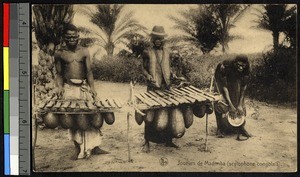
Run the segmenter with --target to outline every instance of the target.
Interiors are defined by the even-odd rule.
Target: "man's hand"
[[[241,116],[245,115],[245,113],[243,108],[240,104],[237,108],[238,115]]]
[[[232,105],[230,107],[229,114],[234,120],[237,116],[237,109]]]
[[[95,99],[97,97],[97,93],[95,89],[93,88],[92,87],[90,91],[91,93],[93,98]]]
[[[151,74],[147,75],[147,81],[152,82],[154,81],[152,76],[150,75]]]
[[[62,98],[64,94],[64,89],[62,88],[58,88],[57,94],[58,98]]]

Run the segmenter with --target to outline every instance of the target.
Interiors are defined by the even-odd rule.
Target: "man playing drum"
[[[215,107],[215,111],[217,126],[217,136],[222,139],[226,133],[232,132],[236,131],[238,135],[236,140],[245,140],[252,136],[245,130],[245,122],[240,126],[234,127],[227,123],[226,125],[226,121],[229,115],[231,119],[241,119],[241,117],[246,116],[246,110],[244,101],[245,93],[248,83],[250,75],[250,67],[248,57],[244,55],[239,55],[232,60],[226,60],[218,64],[215,72],[216,86],[216,91],[220,92],[224,98],[229,107],[224,110],[218,103]]]

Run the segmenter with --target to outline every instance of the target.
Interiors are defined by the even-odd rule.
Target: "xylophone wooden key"
[[[109,98],[106,99],[108,100],[106,100],[110,106],[111,108],[115,108],[119,106],[118,105],[117,106],[113,99]]]
[[[173,91],[174,92],[178,94],[184,98],[188,100],[192,103],[193,103],[197,100],[193,97],[192,97],[188,94],[187,93],[180,90],[176,88],[174,88]]]
[[[88,108],[85,103],[84,101],[77,101],[77,105],[79,106],[79,109],[87,111],[85,110],[88,110]]]
[[[215,100],[216,99],[215,96],[210,93],[206,92],[203,91],[193,86],[189,86],[189,88],[198,92],[206,96],[210,97],[210,99]]]
[[[164,90],[164,92],[170,94],[170,95],[174,95],[174,98],[180,102],[181,103],[192,103],[192,101],[186,98],[185,97],[183,94],[177,92],[173,89],[171,90]]]
[[[99,108],[103,107],[105,106],[101,104],[101,101],[95,101],[95,105]]]
[[[176,105],[176,106],[180,104],[180,102],[175,99],[174,96],[170,95],[159,90],[158,90],[154,91],[154,92],[166,100],[170,101],[172,104]]]
[[[189,96],[194,98],[198,101],[205,101],[206,99],[199,95],[195,94],[195,93],[190,91],[185,88],[180,88],[180,90],[187,93],[188,95],[189,93]]]
[[[118,108],[121,108],[122,106],[121,102],[117,99],[113,99],[114,103],[116,104]]]
[[[184,97],[180,96],[179,95],[174,93],[174,92],[168,90],[164,90],[163,93],[168,95],[177,101],[181,104],[185,103],[189,103],[189,100],[185,99]]]
[[[172,105],[173,103],[167,99],[162,97],[158,94],[153,91],[150,91],[148,92],[159,100],[167,104],[168,105]]]
[[[62,106],[61,104],[60,111],[62,111],[63,112],[68,110],[68,108],[71,103],[70,101],[63,101]]]
[[[78,104],[74,101],[72,101],[69,107],[72,109],[75,109],[77,105]]]
[[[38,107],[40,109],[44,109],[48,102],[49,101],[44,101],[46,102],[41,102]]]
[[[86,104],[89,110],[95,110],[97,108],[91,101],[87,101]]]
[[[144,93],[141,94],[141,95],[146,101],[150,103],[149,107],[150,106],[161,106],[161,104],[155,101],[147,95]]]
[[[106,100],[99,98],[100,101],[102,105],[106,108],[110,108],[111,107]]]
[[[53,107],[55,103],[55,101],[51,100],[47,103],[46,108],[48,108],[48,109]]]
[[[211,100],[211,98],[207,96],[205,96],[205,95],[198,92],[188,87],[184,88],[188,91],[201,97],[204,99],[209,100]]]
[[[62,104],[62,102],[63,101],[60,100],[56,101],[56,102],[52,108],[53,111],[58,111],[60,108]]]
[[[167,104],[156,97],[149,93],[152,91],[149,92],[145,92],[145,96],[146,95],[153,100],[158,103],[159,103],[159,105],[163,107],[167,106]]]

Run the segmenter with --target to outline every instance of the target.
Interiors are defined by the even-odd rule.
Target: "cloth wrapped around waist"
[[[64,87],[63,85],[64,91],[63,98],[65,99],[72,100],[72,99],[76,100],[80,99],[81,100],[93,100],[92,95],[90,91],[90,88],[86,81],[87,80],[74,79],[70,79],[68,82],[64,83]]]

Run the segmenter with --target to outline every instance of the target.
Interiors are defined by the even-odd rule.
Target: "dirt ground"
[[[247,100],[247,120],[246,129],[255,136],[246,141],[237,141],[235,135],[220,139],[215,137],[216,125],[214,113],[208,116],[208,127],[209,131],[208,142],[208,151],[204,152],[205,130],[205,118],[198,118],[194,117],[194,124],[188,129],[183,137],[173,141],[182,148],[178,149],[166,147],[162,144],[150,143],[151,153],[146,153],[142,151],[144,123],[139,126],[132,117],[129,122],[130,126],[129,136],[131,161],[128,161],[128,155],[126,111],[115,114],[116,120],[113,125],[108,125],[104,123],[102,129],[103,134],[101,148],[110,152],[110,154],[102,155],[95,155],[86,160],[81,160],[73,161],[69,159],[72,153],[73,147],[73,143],[67,140],[67,130],[63,129],[39,129],[36,150],[36,172],[89,172],[124,171],[136,171],[147,172],[151,171],[166,172],[172,171],[177,172],[295,172],[297,169],[297,111],[296,106],[282,105],[271,105],[261,102]],[[129,95],[129,84],[102,82],[96,81],[96,87],[100,97],[117,97],[128,101]],[[135,86],[135,92],[145,92],[146,88],[143,86]]]

